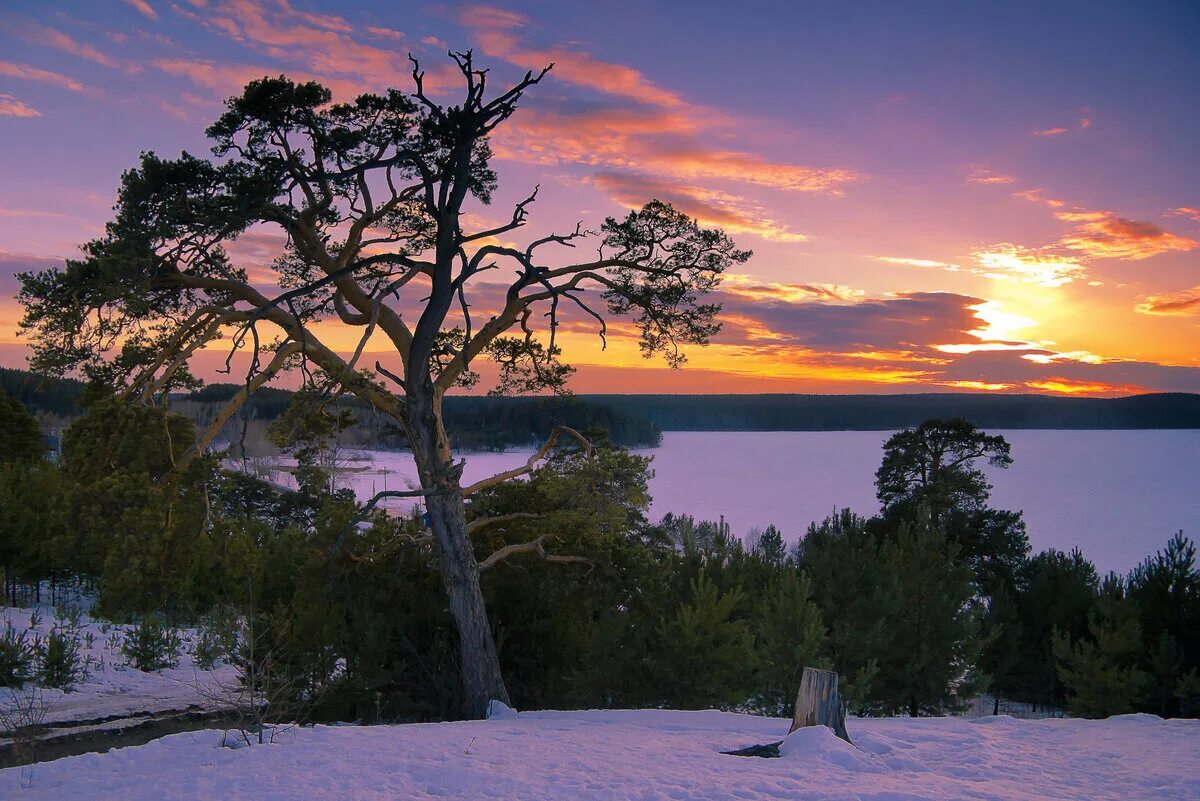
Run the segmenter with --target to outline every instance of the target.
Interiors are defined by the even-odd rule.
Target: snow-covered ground
[[[30,643],[37,635],[45,639],[54,627],[71,627],[80,648],[80,659],[89,662],[85,675],[69,693],[45,687],[42,691],[48,711],[43,723],[97,719],[186,709],[190,707],[219,708],[220,687],[236,684],[235,670],[227,664],[219,664],[212,670],[202,670],[196,664],[191,652],[197,637],[196,630],[180,629],[183,645],[177,667],[149,673],[143,672],[127,664],[120,647],[130,627],[81,616],[76,627],[57,617],[52,607],[28,608],[0,607],[0,631],[9,622],[17,632],[25,631]],[[9,691],[0,688],[0,709],[14,702]]]
[[[25,769],[25,788],[20,767],[0,771],[0,798],[17,800],[82,798],[151,801],[162,799],[314,799],[406,801],[420,799],[867,799],[878,801],[1022,799],[1200,799],[1200,721],[1165,721],[1141,714],[1098,722],[1078,720],[1019,721],[1011,718],[869,719],[848,721],[853,747],[821,728],[804,729],[789,737],[778,760],[723,756],[719,751],[778,740],[787,729],[787,721],[727,713],[648,711],[532,712],[475,722],[365,727],[318,727],[288,731],[276,743],[233,750],[220,747],[221,732],[207,731],[173,735],[143,746],[62,759]]]

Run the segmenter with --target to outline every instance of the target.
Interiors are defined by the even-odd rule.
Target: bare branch
[[[340,549],[346,538],[360,523],[364,522],[382,501],[389,498],[422,498],[437,494],[439,490],[414,489],[414,490],[397,491],[391,490],[378,492],[363,506],[359,510],[341,530],[328,550],[328,555],[333,556]]]
[[[214,419],[185,455],[181,461],[185,463],[201,453],[211,444],[234,413],[244,405],[250,395],[284,368],[290,358],[301,351],[300,343],[293,341],[285,344],[278,349],[270,363],[261,371],[250,377],[244,386],[223,406]]]
[[[516,520],[529,519],[540,519],[543,515],[539,513],[525,512],[515,512],[508,514],[479,518],[468,524],[467,531],[470,534],[490,526],[497,525]]]
[[[517,468],[499,473],[493,476],[474,483],[462,490],[463,497],[468,497],[481,491],[521,476],[530,474],[552,449],[561,435],[566,434],[577,440],[586,450],[589,458],[593,451],[592,443],[575,429],[565,426],[557,426],[553,430],[544,445],[528,459],[525,465]]]
[[[524,225],[528,217],[527,207],[536,200],[541,184],[535,186],[530,195],[515,206],[511,221],[506,224],[465,236],[460,238],[460,243],[463,244],[499,235],[516,229]]]
[[[589,559],[581,556],[549,554],[544,550],[544,542],[549,535],[542,535],[529,542],[507,545],[497,550],[479,563],[478,570],[482,573],[494,567],[501,562],[516,554],[525,553],[534,553],[541,559],[549,562],[562,563],[578,563],[587,564],[594,567],[594,563]]]

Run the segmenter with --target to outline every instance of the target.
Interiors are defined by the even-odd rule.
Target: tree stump
[[[831,728],[836,736],[849,743],[851,742],[845,726],[845,706],[838,690],[838,673],[806,667],[803,672],[795,707],[795,713],[789,734],[800,728],[815,725],[822,725]]]

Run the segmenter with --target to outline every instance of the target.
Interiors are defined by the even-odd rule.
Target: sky
[[[1200,391],[1200,5],[1193,2],[1097,3],[516,2],[497,5],[297,0],[104,0],[30,3],[0,0],[0,366],[24,365],[14,272],[53,266],[104,231],[122,171],[136,164],[140,152],[209,154],[203,130],[247,81],[269,74],[320,80],[341,100],[391,87],[411,90],[409,52],[421,59],[435,90],[449,102],[458,88],[446,50],[471,48],[497,85],[552,62],[554,69],[492,138],[501,187],[492,206],[472,208],[468,220],[482,227],[509,218],[512,206],[540,184],[530,223],[513,241],[598,223],[656,197],[727,233],[755,253],[719,290],[724,326],[708,348],[691,348],[681,371],[641,359],[631,328],[614,325],[605,350],[588,319],[567,319],[560,339],[580,392],[872,392],[961,391],[1117,395],[1148,391]],[[233,247],[235,258],[265,271],[283,240],[255,232]],[[351,352],[357,334],[328,329],[329,344]],[[201,376],[224,355],[201,354]]]

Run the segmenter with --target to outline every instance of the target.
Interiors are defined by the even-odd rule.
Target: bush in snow
[[[41,663],[40,680],[42,685],[68,691],[80,680],[84,677],[85,670],[81,657],[78,639],[73,634],[56,630],[51,632],[41,647]]]
[[[0,686],[9,687],[19,687],[32,676],[35,653],[33,646],[27,642],[26,632],[16,632],[10,621],[6,621],[3,631],[0,635]]]
[[[127,633],[122,644],[122,652],[129,664],[144,672],[151,672],[174,667],[178,664],[182,648],[182,639],[175,629],[165,624],[156,616],[147,616],[140,621],[137,626]]]
[[[217,663],[228,660],[237,645],[236,621],[228,614],[215,615],[205,622],[198,632],[196,640],[192,646],[191,653],[198,667],[204,670],[212,670]]]

